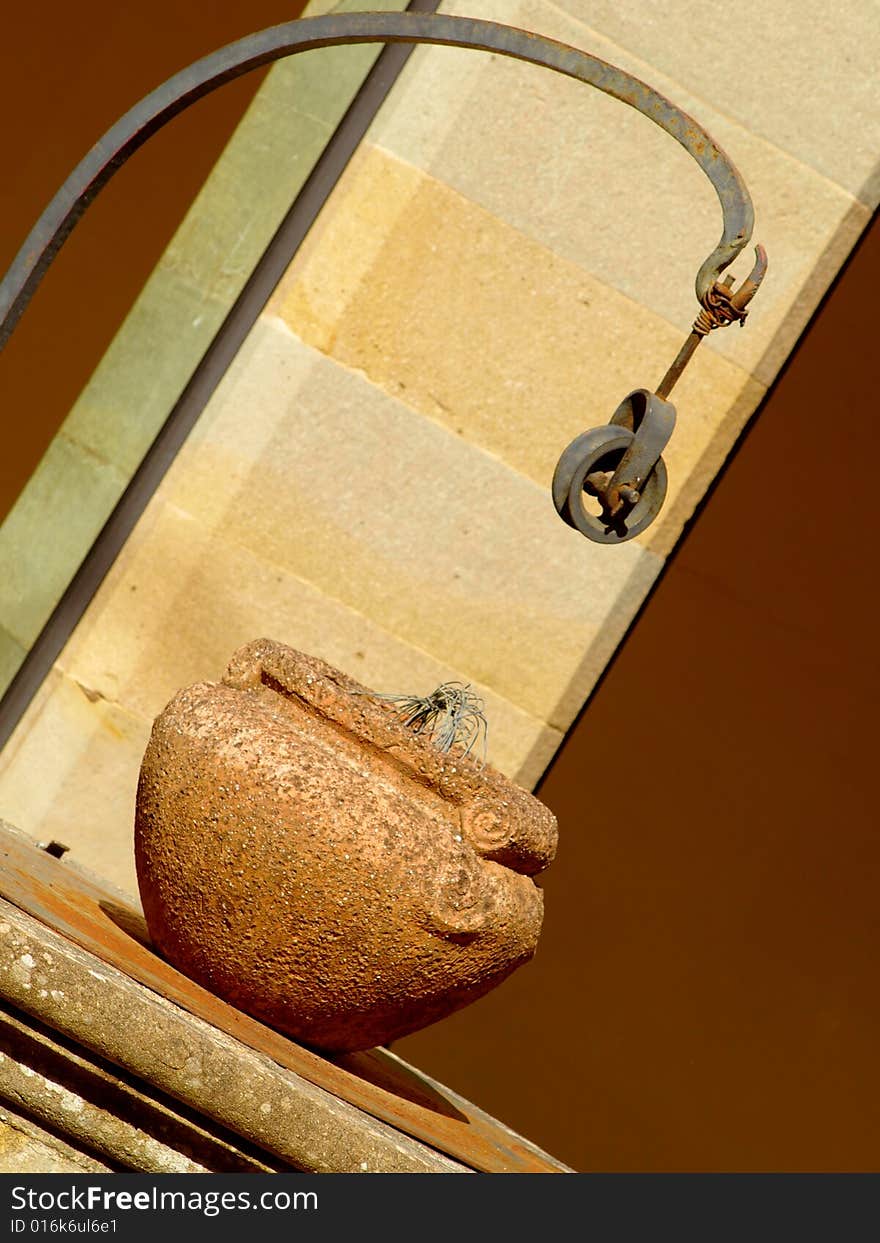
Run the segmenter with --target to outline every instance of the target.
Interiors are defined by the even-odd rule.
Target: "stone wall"
[[[639,540],[615,549],[591,544],[559,522],[548,497],[559,451],[581,430],[603,422],[632,387],[655,387],[694,320],[693,277],[721,231],[717,201],[703,174],[669,137],[614,100],[547,71],[470,51],[419,48],[136,531],[0,760],[0,813],[35,835],[62,837],[84,861],[131,889],[130,834],[136,772],[153,717],[180,684],[218,676],[235,646],[264,634],[321,656],[381,691],[426,692],[448,677],[470,681],[486,698],[492,762],[526,786],[536,782],[621,639],[697,505],[876,205],[880,120],[873,102],[880,32],[869,8],[852,0],[833,19],[819,3],[747,3],[732,11],[721,3],[456,0],[440,9],[516,24],[584,48],[641,76],[695,116],[727,150],[749,185],[771,267],[746,327],[716,333],[704,344],[674,394],[680,422],[666,457],[671,489],[661,517]],[[276,68],[214,176],[223,179],[237,155],[288,117],[289,87]],[[121,413],[139,397],[158,351],[122,334],[118,357],[129,369],[109,386]],[[168,262],[179,273],[212,240],[213,209],[208,196],[173,244]],[[331,84],[318,74],[310,88],[324,117]],[[272,187],[281,159],[259,166]],[[297,113],[312,114],[299,78]]]

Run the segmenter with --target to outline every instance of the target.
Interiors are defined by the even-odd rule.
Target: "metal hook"
[[[768,265],[767,253],[762,244],[756,244],[755,249],[755,262],[751,271],[742,283],[738,290],[734,291],[730,302],[738,309],[743,310],[752,299],[763,281]]]
[[[762,244],[756,244],[755,249],[755,261],[751,271],[738,288],[732,292],[730,300],[731,309],[737,313],[739,325],[743,325],[747,312],[746,308],[758,290],[767,271],[768,260],[766,251]],[[732,285],[732,277],[728,283]]]
[[[717,282],[707,291],[702,300],[702,308],[693,327],[693,331],[702,337],[714,329],[735,322],[743,324],[747,315],[747,307],[763,281],[768,265],[766,250],[760,244],[755,247],[755,262],[751,271],[738,288],[733,290],[733,275],[729,274]]]
[[[731,273],[721,280],[716,280],[706,291],[701,300],[701,309],[693,325],[691,332],[656,390],[658,396],[664,398],[668,396],[702,339],[714,329],[736,322],[742,325],[748,313],[746,309],[763,281],[768,265],[767,252],[759,243],[755,248],[755,262],[750,273],[736,290],[732,290],[733,278]]]

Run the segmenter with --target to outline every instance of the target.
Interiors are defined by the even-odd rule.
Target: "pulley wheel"
[[[555,508],[565,522],[593,541],[601,543],[621,543],[633,538],[649,526],[661,508],[667,491],[667,472],[662,458],[658,459],[651,474],[642,486],[640,500],[620,519],[608,520],[586,508],[585,501],[588,495],[585,488],[586,478],[595,471],[614,471],[634,436],[634,432],[624,426],[610,424],[584,432],[568,445],[561,456],[554,473],[551,491]]]

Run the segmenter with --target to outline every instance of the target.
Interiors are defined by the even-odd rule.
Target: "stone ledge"
[[[285,1162],[288,1168],[312,1172],[465,1172],[465,1168],[330,1095],[163,999],[7,903],[0,900],[0,996],[11,1005],[180,1104]],[[145,1164],[145,1154],[129,1147],[130,1158],[142,1172],[156,1167]],[[54,1122],[65,1125],[63,1095]]]
[[[29,1174],[52,1173],[81,1174],[103,1174],[115,1172],[106,1164],[88,1155],[37,1123],[19,1110],[3,1102],[0,1106],[0,1171],[5,1174]]]
[[[480,1110],[384,1050],[326,1059],[284,1038],[194,985],[154,954],[147,941],[144,921],[125,896],[71,862],[52,858],[18,830],[0,822],[0,1003],[0,1033],[6,1056],[0,1060],[0,1098],[29,1119],[38,1149],[43,1129],[60,1134],[64,1159],[107,1162],[112,1168],[158,1171],[299,1170],[309,1172],[451,1172],[492,1171],[567,1172],[567,1168]],[[12,1150],[22,1146],[13,1134]]]

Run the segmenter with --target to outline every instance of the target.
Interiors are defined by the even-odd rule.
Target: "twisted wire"
[[[701,309],[693,325],[692,331],[701,337],[706,336],[712,330],[738,321],[742,327],[747,315],[747,310],[734,305],[732,301],[732,292],[728,286],[716,282],[705,295]]]

